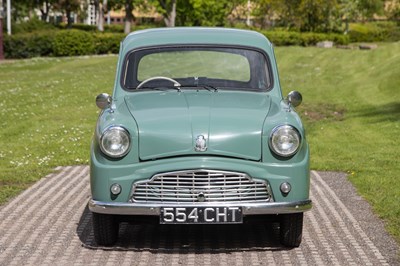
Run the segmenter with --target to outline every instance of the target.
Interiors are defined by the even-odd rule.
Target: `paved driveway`
[[[129,225],[123,224],[120,231],[121,237],[116,247],[105,249],[97,247],[94,241],[91,225],[91,215],[86,206],[89,196],[89,168],[86,166],[58,167],[55,172],[41,180],[7,204],[0,207],[0,265],[233,265],[400,265],[397,253],[399,248],[383,229],[383,225],[371,212],[369,205],[357,195],[344,174],[320,172],[312,172],[311,187],[311,197],[314,203],[313,210],[305,214],[303,241],[300,247],[295,249],[287,249],[280,245],[277,225],[272,223],[223,226],[208,225],[192,226]]]

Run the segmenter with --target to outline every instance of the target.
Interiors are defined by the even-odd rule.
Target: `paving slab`
[[[90,197],[88,166],[56,167],[55,172],[45,177],[0,208],[0,265],[186,265],[349,265],[400,265],[399,256],[399,245],[385,232],[383,222],[373,214],[368,203],[359,196],[343,173],[323,172],[311,171],[311,198],[313,202],[313,209],[305,214],[303,236],[303,242],[299,248],[288,249],[279,244],[279,225],[272,222],[235,225],[194,225],[122,224],[120,230],[120,239],[114,247],[106,248],[97,246],[94,240],[91,224],[91,214],[87,207],[87,203]]]

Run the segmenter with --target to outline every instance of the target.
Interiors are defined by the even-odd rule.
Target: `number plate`
[[[165,207],[161,208],[160,223],[163,224],[190,224],[197,223],[201,224],[230,223],[243,223],[242,207]]]

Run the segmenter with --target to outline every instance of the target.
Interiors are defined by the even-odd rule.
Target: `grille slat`
[[[195,189],[195,187],[186,185],[182,185],[177,188],[176,185],[168,185],[158,186],[150,185],[146,185],[142,187],[139,187],[135,190],[140,191],[142,191],[150,189],[165,189],[163,190],[170,189],[175,189],[173,190],[180,189]],[[235,185],[231,184],[229,185],[223,186],[223,188],[228,189],[236,189],[236,188],[240,189],[244,188],[259,189],[265,189],[265,185],[263,186],[259,186],[239,185]],[[212,189],[216,186],[202,186],[206,188],[209,187],[209,189]]]
[[[199,202],[199,195],[205,198],[203,202],[263,202],[267,202],[272,201],[272,194],[270,190],[269,185],[266,181],[254,180],[245,174],[210,170],[193,170],[189,171],[184,171],[154,175],[150,180],[142,181],[135,183],[132,189],[131,202],[157,202],[180,203]]]

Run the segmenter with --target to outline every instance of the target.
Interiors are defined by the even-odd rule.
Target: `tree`
[[[376,14],[382,14],[384,9],[384,0],[358,0],[357,3],[357,9],[362,19],[371,19]]]
[[[300,31],[310,31],[314,32],[318,31],[327,32],[335,31],[339,30],[341,22],[341,18],[339,16],[339,8],[338,4],[336,0],[302,0],[298,8],[298,12],[300,20]]]
[[[291,29],[300,27],[300,20],[299,7],[301,3],[301,0],[255,0],[256,10],[253,14],[261,20],[264,25],[266,20],[269,25],[273,21],[278,23],[278,25]]]
[[[124,33],[128,34],[131,30],[131,25],[134,21],[133,8],[134,10],[134,5],[133,1],[135,0],[125,0],[125,22]]]
[[[177,4],[177,0],[152,0],[151,3],[155,6],[158,13],[162,14],[165,24],[168,27],[175,27],[176,22],[177,10],[176,12]]]
[[[340,15],[345,23],[345,31],[344,29],[345,34],[347,34],[349,30],[349,22],[357,18],[357,2],[353,0],[341,0],[339,4]]]
[[[63,12],[65,12],[65,14],[67,18],[67,28],[71,28],[73,22],[72,13],[74,12],[78,12],[80,9],[80,4],[81,4],[80,0],[57,0],[54,5],[55,8]]]
[[[179,0],[177,3],[177,15],[176,19],[178,24],[184,26],[224,26],[228,23],[228,18],[232,13],[232,12],[238,5],[247,3],[247,0]]]
[[[389,19],[394,20],[398,20],[396,21],[400,22],[400,0],[394,0],[390,2],[387,5],[386,11],[386,15]]]
[[[3,60],[4,60],[4,56],[3,41],[3,23],[2,10],[0,10],[0,61]]]
[[[143,6],[146,1],[147,0],[108,0],[108,7],[110,10],[113,9],[124,9],[125,11],[125,22],[124,31],[127,35],[131,30],[131,26],[133,22],[134,23],[135,18],[133,14],[133,11],[135,7]]]
[[[100,31],[104,31],[104,17],[107,12],[108,12],[108,8],[107,3],[108,5],[108,0],[95,0],[94,3],[97,16],[96,18],[97,22],[97,29]]]
[[[262,24],[265,25],[267,20],[267,24],[273,24],[275,23],[286,28],[304,31],[323,31],[321,32],[337,31],[340,27],[340,18],[338,0],[255,0],[259,10],[253,14],[262,20]]]
[[[35,0],[34,3],[35,3],[35,7],[39,9],[41,13],[41,20],[43,21],[47,21],[49,12],[52,6],[55,2],[55,0]]]

